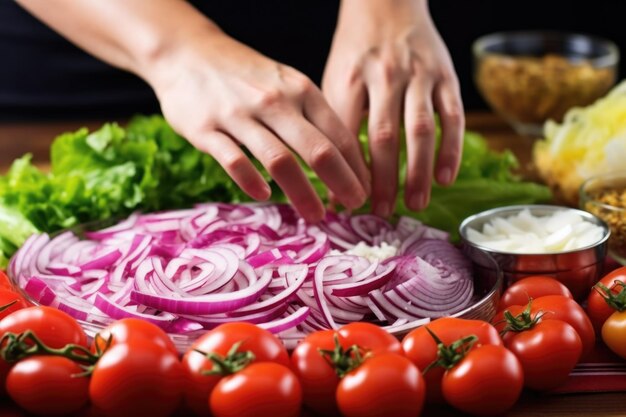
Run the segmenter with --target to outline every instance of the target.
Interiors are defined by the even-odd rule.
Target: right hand
[[[370,191],[369,172],[365,164],[357,138],[349,132],[326,102],[320,90],[304,75],[292,68],[273,61],[220,32],[194,38],[178,45],[175,51],[162,56],[146,78],[157,94],[164,115],[175,130],[185,137],[197,148],[212,155],[241,188],[254,199],[264,200],[270,197],[270,188],[262,176],[240,148],[242,144],[260,161],[284,192],[302,217],[311,222],[319,221],[324,216],[324,206],[300,166],[294,153],[313,169],[339,202],[349,209],[360,207],[365,201]]]

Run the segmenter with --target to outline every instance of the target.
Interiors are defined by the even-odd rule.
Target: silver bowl
[[[466,218],[462,223],[459,230],[464,250],[473,261],[479,263],[485,268],[490,268],[490,263],[481,263],[485,254],[491,255],[496,261],[503,273],[505,286],[525,277],[535,275],[542,275],[554,277],[568,287],[577,300],[582,300],[588,295],[591,288],[601,276],[607,251],[607,244],[610,234],[609,226],[601,219],[585,211],[560,206],[542,205],[514,205],[488,210]],[[467,231],[471,228],[481,230],[484,224],[495,218],[512,216],[525,209],[529,209],[532,214],[538,216],[544,216],[549,215],[557,211],[568,210],[575,212],[585,219],[603,228],[603,237],[597,242],[589,246],[574,250],[568,251],[534,254],[515,253],[501,251],[481,245],[470,240],[467,235]]]

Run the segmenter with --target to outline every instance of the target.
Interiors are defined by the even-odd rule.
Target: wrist
[[[207,45],[222,37],[226,36],[217,25],[202,16],[202,18],[190,20],[179,25],[174,29],[170,27],[157,27],[146,36],[147,40],[136,51],[133,66],[130,70],[142,78],[155,89],[160,85],[168,82],[175,71],[173,68],[186,59],[189,50],[194,48],[201,44]]]
[[[338,19],[337,28],[345,25],[360,24],[363,22],[370,22],[375,26],[383,27],[390,24],[393,25],[405,21],[410,21],[414,22],[429,14],[427,0],[341,0],[341,4]]]

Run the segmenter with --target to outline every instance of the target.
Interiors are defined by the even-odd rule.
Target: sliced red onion
[[[101,294],[97,294],[95,302],[95,307],[110,317],[119,320],[125,318],[140,318],[150,322],[158,326],[166,328],[175,319],[175,315],[169,314],[160,316],[147,314],[143,314],[120,305],[114,302],[107,297]]]
[[[239,268],[245,276],[252,284],[245,288],[228,294],[210,294],[202,296],[179,298],[175,298],[171,296],[152,294],[146,292],[136,291],[131,291],[131,300],[138,303],[155,308],[159,310],[177,314],[185,314],[204,315],[229,312],[240,308],[252,303],[259,298],[271,281],[271,271],[265,271],[257,281],[253,269],[246,262],[240,262]]]
[[[139,217],[138,213],[134,213],[125,220],[121,222],[116,225],[110,227],[96,232],[90,232],[84,233],[89,239],[98,240],[106,239],[106,238],[114,236],[117,233],[130,230],[134,227]]]
[[[350,283],[344,284],[333,285],[331,295],[339,297],[363,296],[376,289],[384,286],[389,280],[396,265],[395,263],[390,263],[381,267],[381,270],[377,271],[374,275],[369,278]]]
[[[300,265],[300,270],[298,271],[289,272],[286,274],[293,274],[293,277],[289,279],[290,285],[283,291],[263,301],[248,305],[244,307],[231,312],[229,315],[235,317],[247,314],[251,314],[270,309],[281,303],[285,302],[299,290],[307,277],[308,269],[305,265]]]
[[[121,257],[121,253],[118,249],[114,249],[101,255],[97,258],[80,265],[80,269],[85,271],[92,269],[102,269],[114,263]]]
[[[273,333],[279,333],[290,329],[295,327],[304,322],[310,313],[310,309],[307,307],[302,307],[283,318],[272,321],[259,324],[259,327],[263,328]]]
[[[70,231],[51,239],[45,234],[31,236],[12,259],[9,270],[34,301],[57,307],[82,320],[101,323],[124,317],[143,317],[174,333],[191,333],[234,320],[256,323],[286,338],[316,329],[335,328],[352,321],[373,320],[397,332],[415,326],[424,315],[434,317],[461,309],[472,300],[471,264],[456,248],[444,241],[447,234],[403,217],[395,227],[380,218],[370,215],[329,214],[317,225],[307,225],[289,206],[265,204],[234,205],[217,203],[200,205],[190,209],[143,215],[135,214],[117,225],[88,235],[91,240],[81,241]],[[399,255],[379,262],[352,255],[330,253],[332,249],[349,250],[362,241],[376,247],[384,243],[400,246]]]

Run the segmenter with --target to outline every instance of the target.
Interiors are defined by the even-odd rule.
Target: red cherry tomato
[[[12,365],[0,358],[0,398],[4,397],[7,393],[6,392],[6,379],[10,370],[11,370]]]
[[[34,356],[23,360],[14,365],[8,374],[6,382],[6,388],[9,395],[20,407],[31,413],[44,416],[62,416],[76,412],[86,405],[88,401],[89,383],[89,376],[78,376],[85,371],[71,360],[63,357],[51,356]]]
[[[309,334],[294,350],[291,356],[292,366],[302,386],[304,404],[320,415],[329,416],[339,415],[339,410],[336,403],[336,390],[340,380],[337,374],[320,353],[320,350],[332,351],[335,347],[335,337],[343,348],[350,348],[344,337],[339,334],[334,330],[323,330]]]
[[[74,344],[87,347],[87,336],[77,321],[67,314],[55,308],[43,306],[36,306],[22,309],[12,313],[0,321],[0,337],[6,333],[11,332],[17,334],[30,330],[46,345],[51,348],[61,348],[68,344]]]
[[[268,331],[249,323],[228,323],[219,326],[208,332],[196,341],[183,357],[182,362],[186,379],[185,400],[188,407],[198,415],[207,415],[209,411],[207,400],[211,392],[222,377],[218,375],[205,375],[204,372],[212,370],[214,365],[211,360],[197,351],[225,356],[235,344],[241,342],[238,351],[242,352],[251,351],[255,357],[254,362],[275,362],[288,367],[290,363],[288,354],[282,342]]]
[[[616,310],[607,304],[603,295],[594,289],[592,289],[587,300],[587,312],[595,330],[600,332],[605,322]],[[609,289],[615,294],[619,293],[623,288],[619,283],[626,283],[626,267],[622,267],[613,271],[602,278],[599,282],[600,283]]]
[[[583,345],[583,350],[581,358],[583,358],[592,351],[595,345],[595,333],[591,322],[583,309],[578,303],[573,300],[563,296],[555,295],[540,297],[532,301],[531,316],[534,317],[538,314],[542,314],[542,320],[560,320],[566,322],[574,328],[580,337]],[[503,315],[504,311],[500,311],[491,322],[496,323],[496,327],[500,332],[505,326]],[[511,306],[505,309],[515,316],[519,315],[525,310],[527,306]],[[510,333],[507,333],[504,338],[510,337]]]
[[[139,339],[146,339],[162,347],[178,356],[178,352],[173,342],[165,332],[157,326],[145,320],[134,318],[125,318],[111,324],[99,332],[99,337],[94,338],[91,349],[95,352],[97,347],[102,351],[107,345],[109,338],[111,338],[110,347],[122,343],[131,343]]]
[[[382,328],[371,323],[363,322],[354,322],[341,327],[337,332],[344,337],[347,342],[351,345],[357,345],[363,349],[373,354],[384,353],[392,353],[399,354],[403,351],[400,341]]]
[[[540,320],[533,328],[524,331],[509,333],[505,339],[505,345],[518,359],[523,367],[524,377],[524,385],[528,388],[536,390],[549,390],[559,387],[567,380],[571,371],[579,361],[582,351],[582,341],[574,328],[565,322],[558,320]]]
[[[302,402],[302,395],[299,381],[290,369],[280,364],[272,362],[257,362],[234,374],[223,378],[217,383],[208,400],[213,417],[258,417],[262,416],[283,417],[297,417],[300,413]]]
[[[293,352],[291,358],[292,367],[302,384],[303,396],[303,401],[305,405],[320,414],[327,416],[339,414],[335,396],[339,380],[335,370],[320,353],[319,350],[333,351],[335,347],[335,338],[343,349],[348,349],[355,344],[371,354],[396,353],[401,353],[401,344],[397,339],[380,327],[370,323],[360,322],[354,322],[342,327],[338,331],[330,330],[317,331],[308,335],[296,348]]]
[[[419,416],[423,407],[425,395],[425,384],[420,371],[411,361],[399,354],[384,354],[374,355],[344,377],[339,384],[336,395],[339,409],[344,417],[370,417],[379,416],[412,417]]]
[[[472,350],[455,366],[445,372],[442,382],[442,390],[445,400],[454,407],[464,412],[481,416],[493,416],[503,414],[513,406],[519,398],[523,387],[524,379],[522,366],[513,353],[501,346],[483,345]]]
[[[0,289],[14,290],[14,287],[10,279],[4,271],[0,270]]]
[[[454,318],[440,318],[407,334],[402,342],[404,354],[423,372],[427,367],[437,359],[437,344],[425,328],[427,327],[447,345],[470,335],[475,335],[479,338],[477,344],[502,346],[503,344],[498,332],[493,326],[486,322],[477,320],[469,320]],[[443,398],[441,391],[441,381],[445,370],[440,367],[433,367],[424,376],[426,383],[426,398],[428,403],[443,403]]]
[[[505,291],[500,300],[499,306],[499,310],[503,310],[507,307],[514,305],[526,305],[530,298],[535,299],[543,296],[552,295],[560,295],[574,299],[568,288],[556,279],[546,276],[531,276],[515,282]]]
[[[9,289],[0,288],[0,320],[12,313],[18,310],[28,307],[28,305],[24,299],[21,295]]]
[[[172,414],[181,402],[184,385],[184,378],[181,365],[176,355],[161,346],[144,339],[135,341],[131,343],[117,344],[106,351],[95,366],[89,386],[89,396],[92,403],[99,412],[107,417],[132,417],[137,416],[166,417]]]

